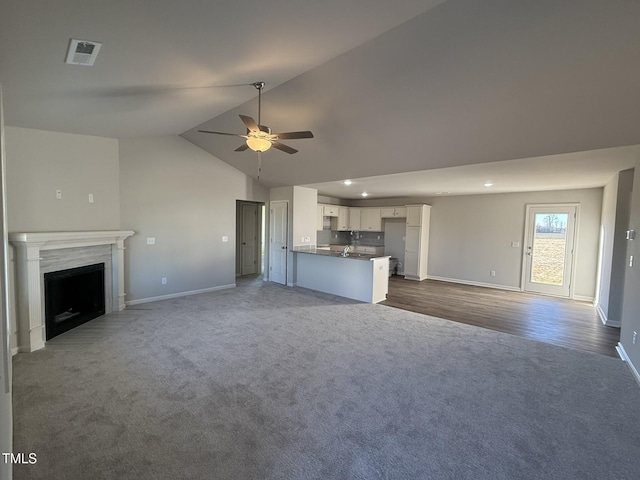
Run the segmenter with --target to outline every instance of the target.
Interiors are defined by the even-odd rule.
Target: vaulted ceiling
[[[640,144],[640,61],[640,3],[636,0],[400,0],[354,0],[310,2],[236,0],[232,1],[164,1],[140,0],[135,2],[3,0],[0,13],[0,80],[3,84],[7,125],[112,137],[178,134],[253,177],[258,173],[255,152],[233,152],[242,139],[196,133],[199,128],[244,134],[238,113],[257,117],[257,91],[251,86],[229,86],[262,80],[267,82],[262,104],[262,122],[277,131],[312,130],[316,138],[287,142],[300,152],[292,156],[273,149],[263,154],[262,182],[269,186],[334,183],[339,180],[455,167],[461,180],[466,174],[465,165],[479,166],[520,159],[525,169],[507,179],[550,166],[536,157],[576,162],[565,154]],[[104,43],[94,67],[69,66],[63,62],[70,37]],[[623,155],[601,150],[597,183],[637,161],[637,150],[626,150]],[[584,161],[593,162],[593,152]]]

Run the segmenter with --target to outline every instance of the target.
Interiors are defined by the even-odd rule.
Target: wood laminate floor
[[[386,300],[380,304],[498,331],[553,344],[614,357],[618,357],[615,347],[619,341],[619,328],[603,326],[595,308],[590,303],[518,292],[429,280],[419,282],[407,280],[399,276],[392,276],[389,282],[389,292]]]

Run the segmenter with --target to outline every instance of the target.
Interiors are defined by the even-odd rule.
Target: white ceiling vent
[[[76,65],[92,66],[100,49],[102,44],[97,42],[83,40],[71,39],[66,59],[66,63]]]

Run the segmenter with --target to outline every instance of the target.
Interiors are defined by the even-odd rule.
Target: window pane
[[[535,230],[533,243],[532,256],[531,282],[542,283],[554,285],[562,285],[564,276],[564,264],[566,244],[566,238],[568,219],[568,214],[560,214],[544,213],[535,215]]]

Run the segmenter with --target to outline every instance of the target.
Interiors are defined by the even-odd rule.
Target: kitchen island
[[[294,248],[295,258],[296,280],[297,286],[340,296],[369,303],[376,303],[385,300],[388,292],[389,264],[389,256],[380,256],[352,253],[345,257],[340,254],[329,250],[315,249],[299,250]]]

